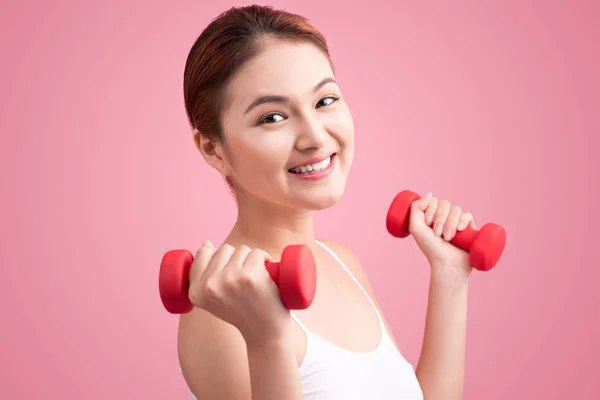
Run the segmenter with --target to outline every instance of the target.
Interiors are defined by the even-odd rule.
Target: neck
[[[314,234],[313,213],[309,210],[300,210],[265,202],[255,198],[238,198],[238,216],[233,228],[224,242],[236,247],[245,245],[251,248],[259,248],[270,254],[274,261],[278,261],[284,248],[292,244],[301,244],[312,245],[314,241]]]

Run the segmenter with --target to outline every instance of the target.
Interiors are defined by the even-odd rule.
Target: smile
[[[332,156],[328,156],[325,160],[315,163],[304,165],[290,169],[290,172],[298,174],[305,174],[313,172],[317,172],[322,170],[326,168],[330,165]]]
[[[288,170],[291,173],[300,178],[309,179],[318,179],[326,177],[333,169],[333,162],[335,158],[336,154],[335,153],[320,161],[295,167]]]

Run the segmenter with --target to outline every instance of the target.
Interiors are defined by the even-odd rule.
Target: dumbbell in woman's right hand
[[[166,253],[162,260],[159,281],[159,287],[162,303],[170,313],[185,313],[196,307],[202,308],[219,318],[237,327],[244,336],[260,335],[266,330],[275,336],[289,314],[286,309],[298,309],[307,308],[312,302],[316,289],[316,268],[312,254],[307,246],[297,245],[288,246],[284,251],[280,262],[272,262],[269,255],[264,251],[257,249],[252,250],[245,246],[236,249],[226,244],[217,249],[207,240],[197,252],[195,259],[186,250],[173,250]]]

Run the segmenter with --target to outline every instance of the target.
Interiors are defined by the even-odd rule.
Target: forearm
[[[250,370],[252,397],[253,400],[273,400],[277,399],[302,400],[302,395],[299,372],[296,358],[294,353],[291,344],[281,341],[258,345],[248,346],[247,350]]]
[[[442,399],[447,400],[462,399],[464,383],[465,347],[466,335],[467,302],[468,284],[466,280],[457,279],[434,272],[430,281],[427,312],[423,345],[416,372],[425,400],[433,400]],[[444,270],[444,268],[431,268],[435,270]]]

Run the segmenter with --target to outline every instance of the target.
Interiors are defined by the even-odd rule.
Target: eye
[[[330,105],[331,104],[337,100],[338,100],[338,98],[334,96],[327,96],[329,97],[322,98],[317,104],[317,108]]]
[[[269,113],[271,114],[267,114],[260,118],[259,123],[260,124],[269,124],[281,121],[284,117],[280,114],[276,113]]]

